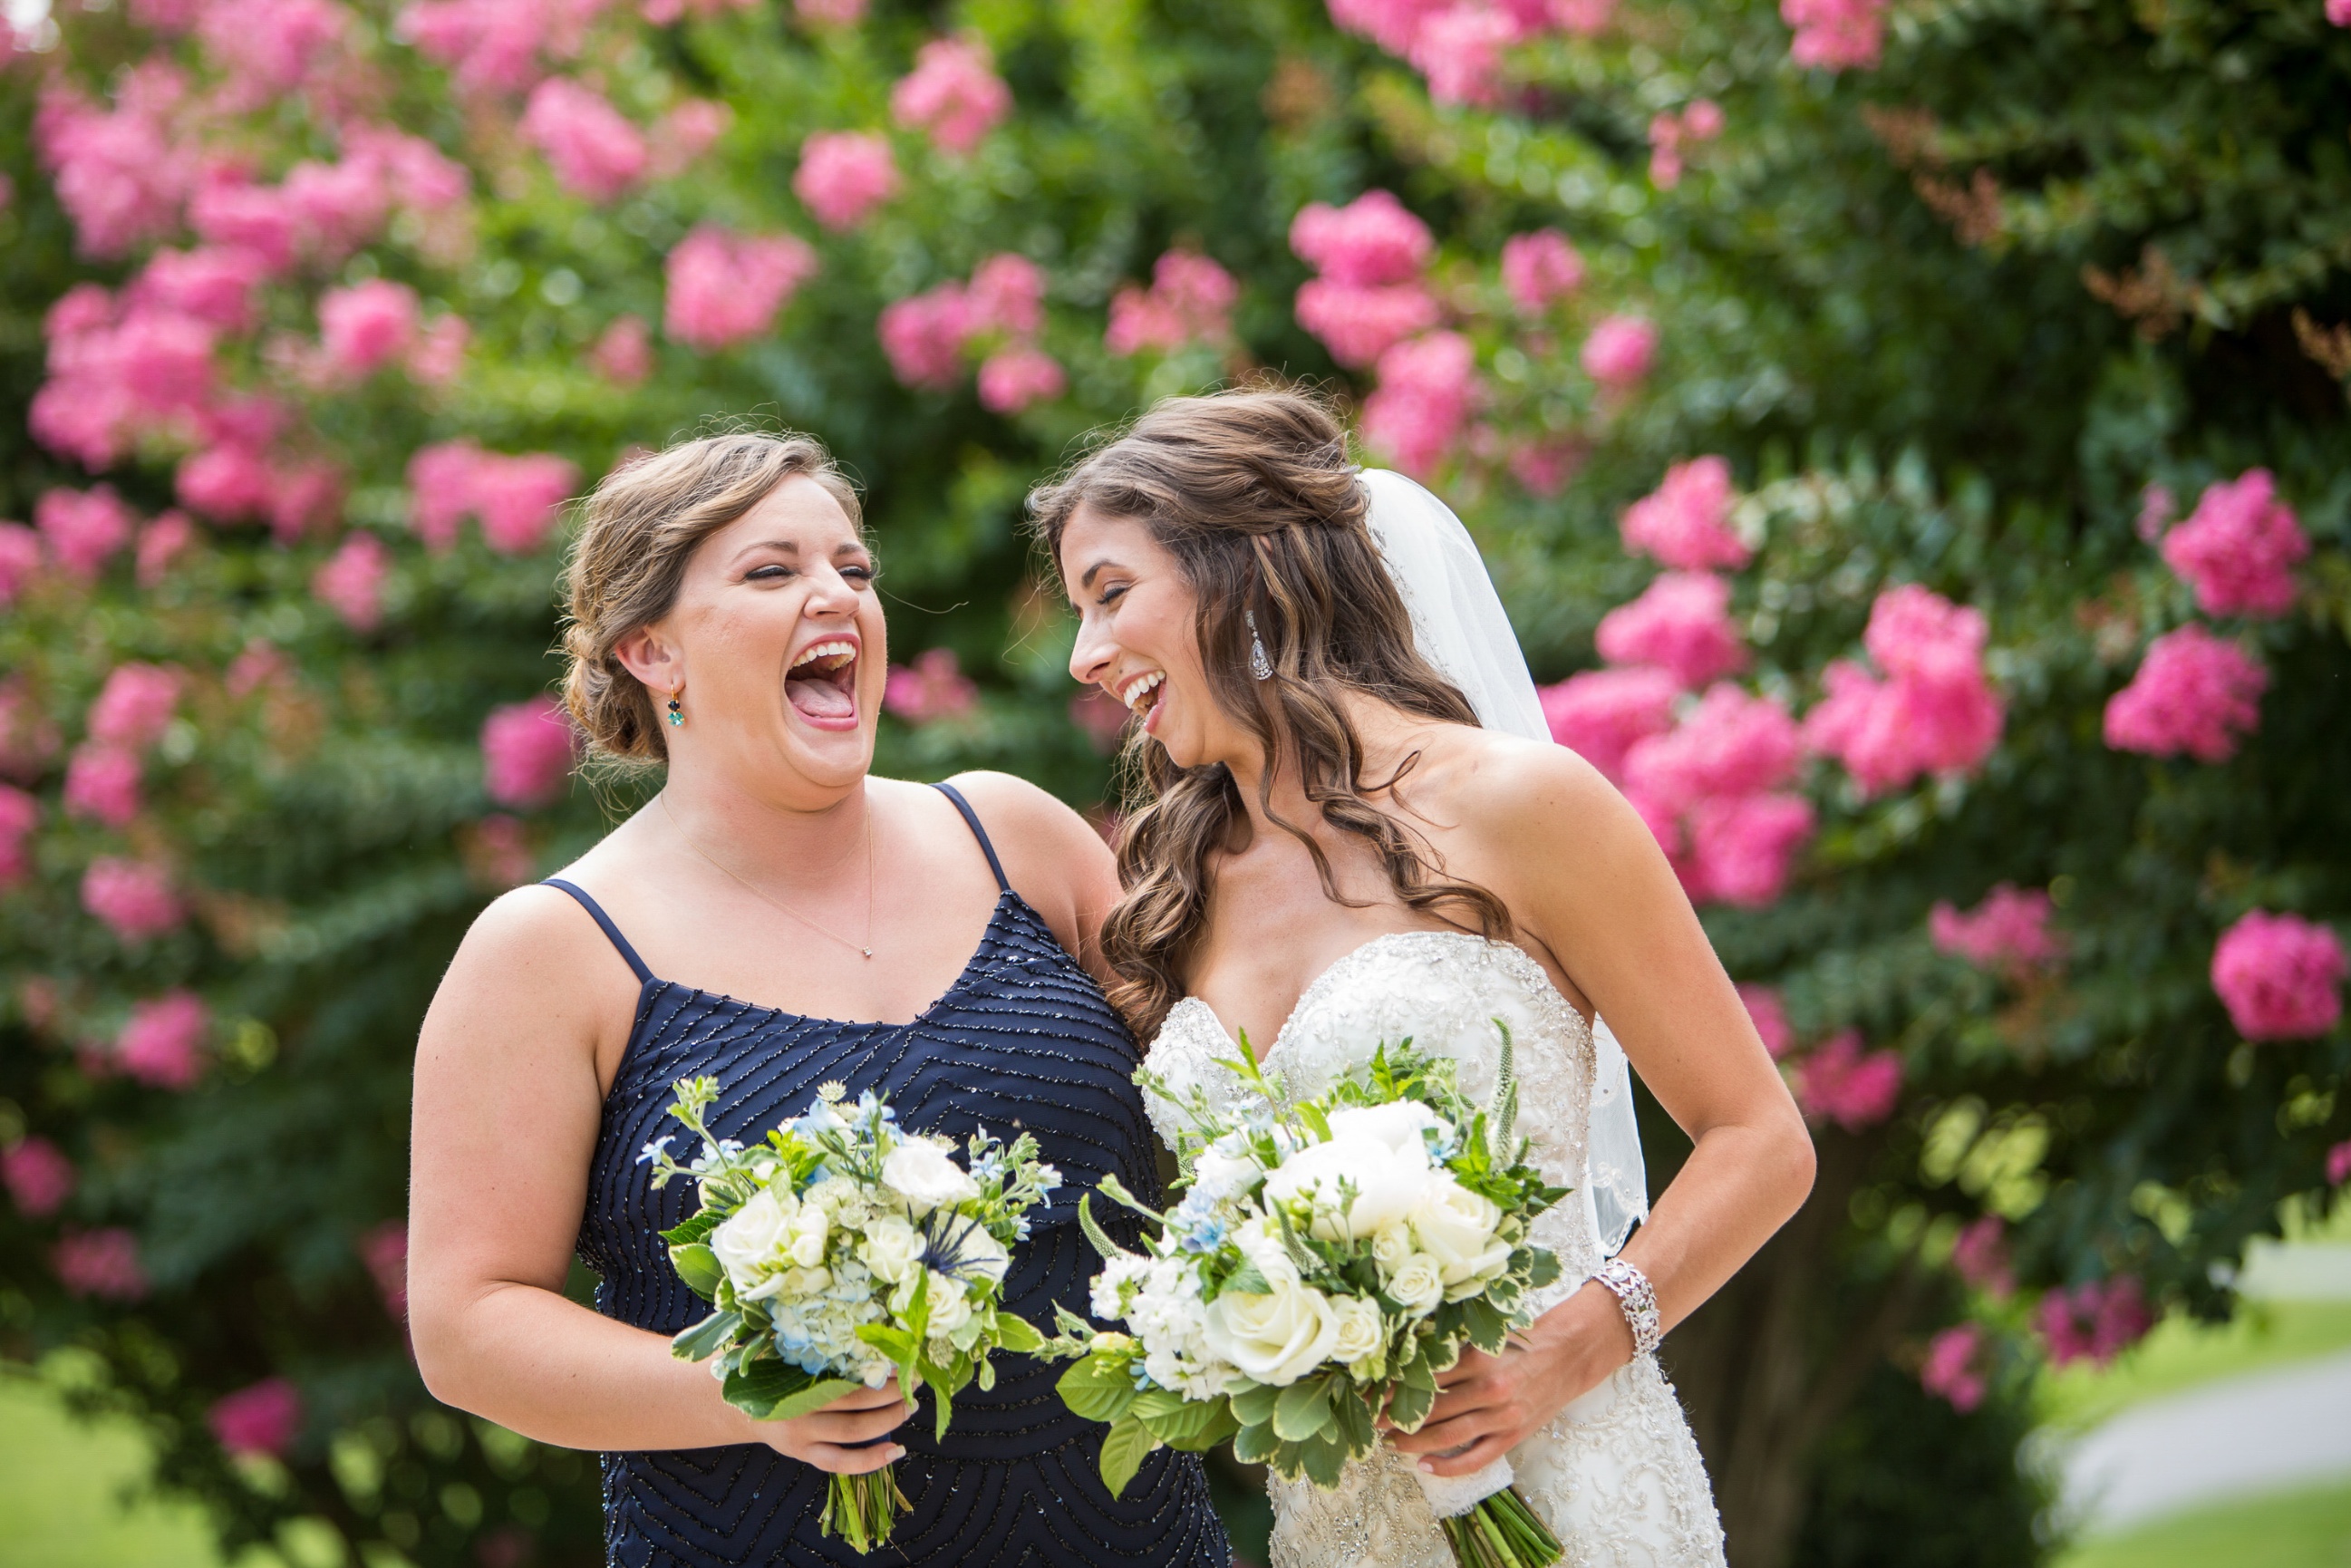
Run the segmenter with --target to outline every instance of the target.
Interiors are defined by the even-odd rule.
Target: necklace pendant
[[[863,957],[869,960],[873,956],[872,951],[870,947],[861,948]]]

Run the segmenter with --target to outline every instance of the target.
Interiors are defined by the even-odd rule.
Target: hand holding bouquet
[[[1109,1179],[1101,1190],[1156,1223],[1160,1233],[1142,1255],[1117,1249],[1081,1205],[1081,1220],[1107,1263],[1092,1285],[1095,1317],[1124,1319],[1132,1333],[1098,1333],[1066,1310],[1049,1354],[1080,1358],[1059,1383],[1065,1401],[1081,1415],[1112,1423],[1101,1460],[1105,1482],[1118,1492],[1154,1448],[1205,1449],[1231,1437],[1237,1457],[1328,1488],[1376,1442],[1380,1416],[1404,1432],[1418,1430],[1465,1343],[1493,1354],[1532,1319],[1529,1292],[1560,1278],[1558,1258],[1528,1239],[1529,1223],[1566,1192],[1549,1185],[1512,1134],[1516,1100],[1508,1030],[1503,1030],[1499,1082],[1489,1112],[1466,1103],[1451,1060],[1386,1047],[1324,1097],[1284,1106],[1247,1051],[1225,1064],[1265,1092],[1263,1104],[1219,1116],[1195,1092],[1178,1154],[1186,1196],[1174,1209],[1156,1215]],[[1416,1471],[1459,1563],[1479,1568],[1538,1568],[1561,1557],[1559,1542],[1513,1490],[1506,1458],[1468,1478],[1440,1479]]]
[[[656,1189],[679,1174],[699,1182],[700,1211],[663,1236],[678,1275],[716,1310],[674,1340],[675,1355],[711,1364],[727,1402],[762,1420],[808,1416],[860,1387],[880,1388],[895,1374],[910,1407],[922,1385],[935,1392],[936,1433],[946,1434],[953,1396],[973,1381],[993,1387],[992,1351],[1037,1352],[1045,1342],[1037,1329],[998,1304],[1012,1247],[1029,1234],[1026,1213],[1061,1183],[1027,1134],[1006,1148],[983,1131],[968,1140],[966,1166],[957,1166],[946,1141],[902,1132],[885,1101],[869,1092],[850,1104],[841,1085],[826,1084],[807,1112],[752,1146],[712,1137],[704,1120],[719,1090],[710,1077],[679,1081],[671,1113],[702,1142],[691,1165],[672,1158],[664,1137],[644,1150]],[[833,1475],[820,1527],[864,1552],[886,1542],[904,1499],[887,1468],[867,1475]]]

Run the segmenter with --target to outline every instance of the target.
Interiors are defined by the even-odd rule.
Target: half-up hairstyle
[[[1141,521],[1174,559],[1197,601],[1196,634],[1209,683],[1219,704],[1259,738],[1270,760],[1259,784],[1260,810],[1310,850],[1326,895],[1343,904],[1323,850],[1302,826],[1281,820],[1270,804],[1275,771],[1290,768],[1325,822],[1371,845],[1403,904],[1499,940],[1512,928],[1503,904],[1484,888],[1443,878],[1419,836],[1365,797],[1395,785],[1418,759],[1408,755],[1388,779],[1366,781],[1364,749],[1343,699],[1356,693],[1428,719],[1477,725],[1472,705],[1417,652],[1407,613],[1367,528],[1368,497],[1349,461],[1343,427],[1318,398],[1296,390],[1248,390],[1162,401],[1120,434],[1028,497],[1034,529],[1058,563],[1062,533],[1078,509]],[[1186,969],[1207,913],[1209,855],[1233,843],[1246,812],[1236,781],[1223,763],[1182,769],[1137,730],[1127,753],[1144,798],[1125,820],[1117,851],[1123,896],[1104,925],[1103,951],[1117,977],[1110,997],[1146,1040],[1186,989]],[[1260,682],[1249,674],[1252,618],[1275,674]]]

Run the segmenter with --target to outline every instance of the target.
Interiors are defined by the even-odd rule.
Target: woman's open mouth
[[[1128,683],[1120,695],[1120,699],[1130,711],[1142,718],[1144,730],[1151,732],[1165,695],[1164,672],[1151,671]]]
[[[793,661],[787,673],[784,690],[789,706],[805,721],[816,728],[840,730],[853,729],[859,722],[855,686],[859,651],[858,643],[842,637],[812,643]]]

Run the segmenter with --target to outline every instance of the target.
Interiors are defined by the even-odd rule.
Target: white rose
[[[1391,1274],[1416,1250],[1408,1227],[1403,1224],[1395,1224],[1384,1228],[1374,1236],[1373,1245],[1373,1257],[1384,1276]]]
[[[1415,1317],[1425,1316],[1442,1301],[1446,1289],[1441,1264],[1426,1252],[1414,1252],[1387,1277],[1386,1293]]]
[[[1330,1301],[1321,1291],[1296,1282],[1294,1279],[1265,1295],[1227,1291],[1206,1308],[1202,1334],[1211,1350],[1259,1384],[1280,1386],[1290,1385],[1329,1359],[1339,1327]]]
[[[1335,1332],[1331,1352],[1332,1359],[1351,1364],[1361,1362],[1379,1352],[1385,1343],[1384,1318],[1375,1303],[1360,1298],[1347,1297],[1335,1300],[1332,1303]]]
[[[792,1217],[789,1226],[788,1250],[793,1262],[804,1268],[813,1269],[823,1263],[830,1224],[824,1210],[813,1205],[803,1203]]]
[[[820,1294],[833,1283],[830,1270],[822,1267],[796,1266],[786,1269],[768,1282],[777,1294],[789,1299]]]
[[[710,1245],[739,1292],[753,1290],[767,1270],[783,1260],[790,1224],[799,1204],[788,1194],[780,1196],[772,1188],[763,1188],[711,1233]]]
[[[1311,1224],[1313,1234],[1325,1240],[1373,1234],[1405,1218],[1421,1197],[1429,1176],[1426,1153],[1417,1144],[1403,1150],[1369,1136],[1350,1136],[1311,1145],[1291,1155],[1267,1178],[1264,1191],[1269,1203],[1288,1203],[1313,1194],[1319,1209]],[[1356,1195],[1343,1218],[1338,1214],[1342,1183],[1351,1185]]]
[[[955,1239],[955,1251],[960,1270],[1000,1283],[1008,1269],[1008,1251],[984,1228],[975,1225]]]
[[[868,1223],[857,1254],[875,1277],[893,1285],[906,1279],[915,1261],[924,1255],[926,1244],[921,1233],[904,1219],[894,1217],[885,1217]]]
[[[1447,1174],[1430,1183],[1423,1202],[1412,1212],[1411,1224],[1423,1250],[1439,1262],[1450,1300],[1475,1293],[1475,1286],[1507,1270],[1510,1247],[1495,1236],[1502,1213],[1492,1201],[1462,1186]]]
[[[1333,1140],[1354,1137],[1368,1137],[1384,1144],[1401,1154],[1426,1150],[1422,1130],[1442,1126],[1442,1120],[1429,1106],[1418,1101],[1404,1100],[1373,1106],[1343,1108],[1331,1112],[1327,1118]]]
[[[968,1322],[973,1315],[965,1286],[958,1281],[934,1271],[929,1274],[926,1300],[928,1317],[926,1332],[929,1336],[941,1337],[950,1335]]]
[[[904,1198],[917,1218],[935,1207],[977,1197],[980,1189],[967,1172],[956,1165],[945,1148],[925,1138],[910,1138],[900,1144],[882,1163],[882,1182]]]
[[[1199,1195],[1211,1203],[1220,1202],[1243,1194],[1259,1175],[1259,1168],[1253,1160],[1218,1153],[1212,1147],[1201,1152],[1195,1160],[1191,1192]]]

